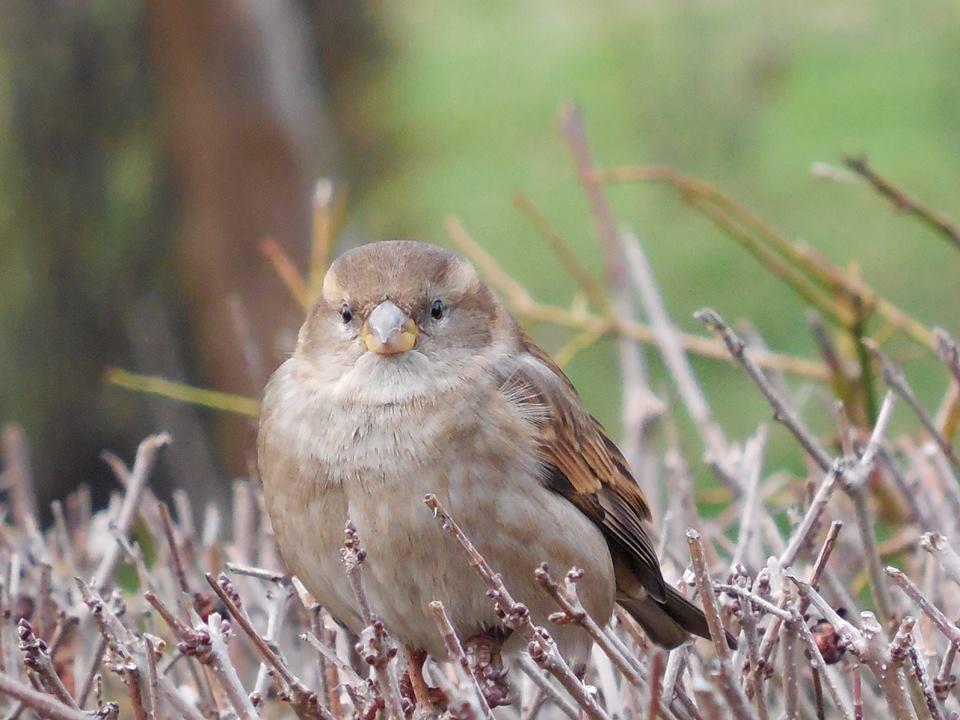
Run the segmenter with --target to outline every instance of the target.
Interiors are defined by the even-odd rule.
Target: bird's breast
[[[286,526],[304,528],[318,523],[340,529],[348,519],[355,523],[367,552],[363,581],[372,606],[401,642],[441,652],[442,645],[426,606],[433,600],[443,601],[453,622],[465,637],[498,624],[484,589],[459,544],[442,529],[422,501],[427,492],[436,494],[471,539],[542,623],[553,606],[532,581],[533,568],[545,560],[561,573],[573,565],[586,568],[593,582],[585,584],[585,601],[602,623],[609,615],[613,592],[612,565],[606,543],[598,529],[568,501],[543,487],[534,423],[490,380],[406,402],[366,403],[351,397],[316,391],[307,396],[299,383],[278,433],[269,433],[295,455],[300,492],[287,494],[300,500],[284,505]],[[315,548],[329,558],[319,570],[320,558],[302,561],[303,570],[317,576],[317,593],[339,571],[334,547]],[[318,517],[309,507],[319,507],[322,498],[324,512],[338,517]],[[303,515],[303,522],[292,523],[290,515]],[[270,423],[280,416],[274,410]]]

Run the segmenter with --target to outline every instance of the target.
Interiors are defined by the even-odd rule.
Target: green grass
[[[372,111],[380,113],[393,139],[395,164],[361,200],[359,216],[375,237],[404,236],[445,243],[441,220],[451,212],[539,298],[566,303],[574,289],[535,232],[511,205],[511,192],[521,188],[538,202],[592,270],[601,267],[587,209],[556,126],[556,108],[571,98],[582,104],[599,164],[666,162],[715,182],[793,237],[805,239],[839,263],[858,262],[867,280],[915,315],[956,332],[960,254],[919,225],[894,213],[864,188],[814,182],[808,172],[813,160],[838,162],[845,153],[866,153],[880,171],[901,182],[936,207],[960,212],[960,166],[955,162],[957,87],[952,71],[957,51],[958,10],[938,3],[816,1],[802,4],[751,2],[674,3],[474,2],[451,6],[430,0],[383,6],[393,54],[379,85],[368,90]],[[633,226],[643,238],[673,316],[683,328],[699,329],[690,314],[701,305],[712,305],[729,319],[750,318],[773,348],[812,356],[815,351],[803,323],[803,304],[720,233],[664,188],[635,186],[610,190],[619,220]],[[725,427],[740,438],[770,416],[754,390],[732,369],[699,360],[696,365]],[[616,430],[619,390],[609,341],[575,359],[568,370],[592,411]],[[904,360],[923,400],[934,408],[946,378],[935,362],[905,342],[890,346]],[[563,333],[539,327],[534,334],[552,351],[564,342]],[[786,444],[774,433],[773,448],[779,454]],[[666,382],[655,364],[655,385]]]

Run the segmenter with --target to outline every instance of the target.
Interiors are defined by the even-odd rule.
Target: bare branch
[[[791,432],[811,458],[817,463],[823,471],[829,471],[833,463],[832,459],[816,438],[810,433],[797,415],[786,403],[755,361],[740,337],[729,328],[716,311],[706,308],[694,313],[696,317],[720,335],[733,358],[740,364],[774,409],[774,419],[782,424]]]
[[[435,495],[428,494],[423,501],[434,513],[440,523],[442,529],[454,535],[467,554],[470,564],[488,586],[488,595],[493,603],[498,615],[506,626],[520,632],[529,644],[528,651],[532,659],[556,678],[572,696],[588,716],[596,720],[611,720],[595,698],[575,675],[558,652],[555,644],[549,634],[543,629],[533,625],[527,607],[515,601],[503,582],[448,513]]]
[[[115,522],[117,533],[127,537],[139,512],[140,501],[144,493],[159,450],[171,442],[170,436],[165,433],[150,436],[140,443],[119,515]],[[96,571],[92,584],[93,590],[103,590],[112,579],[121,555],[122,549],[118,543],[112,543],[108,547]]]
[[[5,673],[0,671],[0,695],[6,695],[18,700],[50,720],[91,720],[89,715],[66,705],[50,695],[36,690]]]
[[[876,173],[865,157],[844,157],[844,165],[862,178],[897,209],[909,213],[940,234],[960,249],[960,227],[945,215],[928,207],[919,200],[889,180]]]

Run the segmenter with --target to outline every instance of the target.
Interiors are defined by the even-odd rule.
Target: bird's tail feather
[[[667,585],[665,602],[659,602],[647,596],[640,599],[620,596],[616,599],[644,629],[650,638],[657,644],[670,649],[677,647],[687,640],[690,634],[709,639],[709,631],[704,612],[673,588]],[[732,648],[736,647],[736,640],[727,632],[727,642]]]

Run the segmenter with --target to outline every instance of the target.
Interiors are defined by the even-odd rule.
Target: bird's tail
[[[665,601],[659,602],[648,596],[638,599],[620,595],[617,600],[644,629],[650,638],[657,644],[669,649],[677,647],[686,641],[690,634],[709,639],[709,630],[703,611],[667,584]],[[736,648],[736,640],[727,632],[727,641],[731,648]]]

